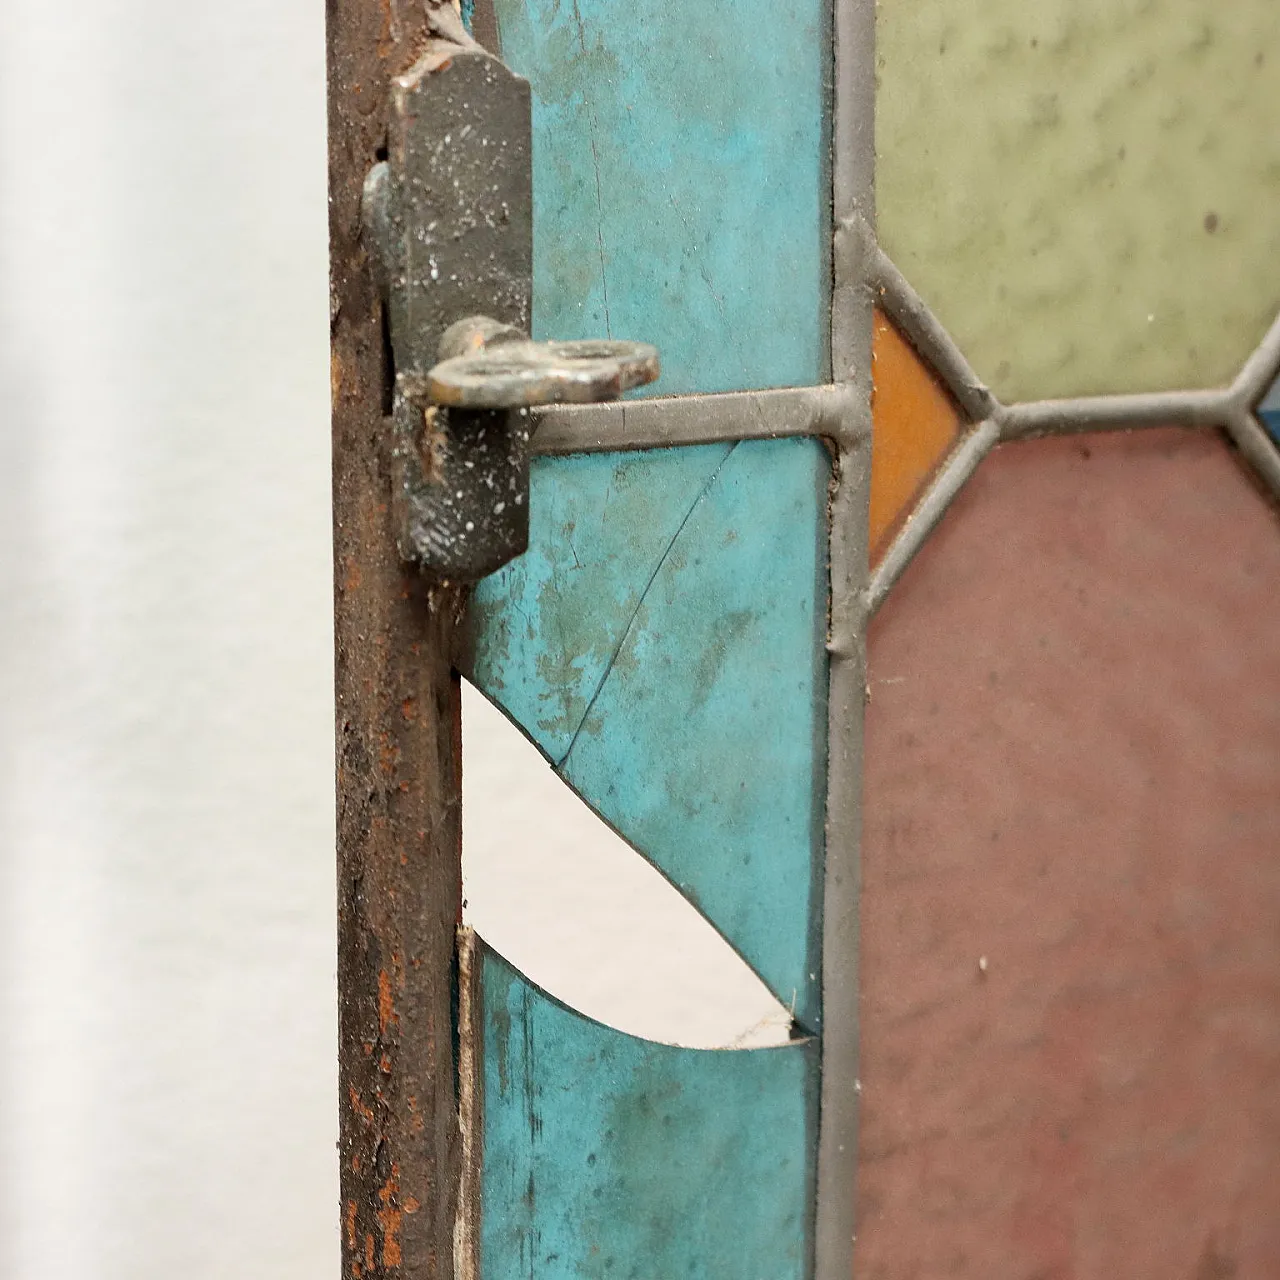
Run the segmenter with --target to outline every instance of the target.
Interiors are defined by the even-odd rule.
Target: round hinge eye
[[[646,343],[606,340],[538,342],[504,342],[467,355],[453,357],[434,366],[426,376],[426,396],[437,405],[470,409],[509,409],[559,403],[591,403],[615,399],[625,391],[654,381],[659,375],[658,350]]]

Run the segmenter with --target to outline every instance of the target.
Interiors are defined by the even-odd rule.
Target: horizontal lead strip
[[[536,425],[531,448],[536,455],[547,455],[654,448],[745,439],[765,439],[801,436],[824,436],[845,443],[869,436],[870,425],[855,389],[842,383],[812,387],[667,397],[584,405],[558,406],[533,411]]]
[[[1230,390],[1212,390],[1111,396],[1017,403],[1004,409],[999,415],[1001,439],[1006,441],[1039,436],[1150,427],[1188,426],[1203,427],[1225,425],[1230,415],[1232,406]]]

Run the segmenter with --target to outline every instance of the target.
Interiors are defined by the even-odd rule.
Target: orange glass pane
[[[873,463],[870,498],[870,555],[873,563],[879,560],[895,533],[905,521],[915,500],[942,462],[960,431],[962,414],[941,383],[882,312],[875,311],[873,346]]]

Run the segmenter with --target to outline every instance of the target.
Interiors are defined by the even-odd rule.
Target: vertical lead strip
[[[834,72],[832,197],[835,224],[857,214],[870,228],[875,226],[874,189],[875,148],[874,129],[875,79],[874,45],[875,33],[875,0],[833,0]]]
[[[830,561],[831,589],[828,778],[823,924],[823,1029],[815,1235],[815,1280],[852,1280],[854,1269],[855,1205],[858,1131],[858,978],[862,749],[866,678],[864,587],[867,575],[867,538],[871,451],[870,425],[872,302],[864,254],[844,254],[838,247],[833,253],[831,364],[833,380],[851,385],[846,419],[839,434],[838,482],[831,505]],[[832,209],[834,230],[855,216],[874,226],[874,0],[834,0]]]

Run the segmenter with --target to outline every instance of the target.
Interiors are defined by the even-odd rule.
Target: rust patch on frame
[[[390,81],[412,63],[427,40],[438,5],[387,4],[384,0],[330,0],[327,12],[335,601],[335,680],[338,795],[338,944],[342,1275],[355,1280],[452,1280],[454,1214],[460,1149],[452,1029],[452,970],[460,892],[459,777],[452,727],[459,701],[451,658],[461,594],[452,586],[431,587],[399,561],[390,506],[392,461],[381,409],[385,377],[381,298],[361,236],[360,208],[363,179],[388,141]]]

